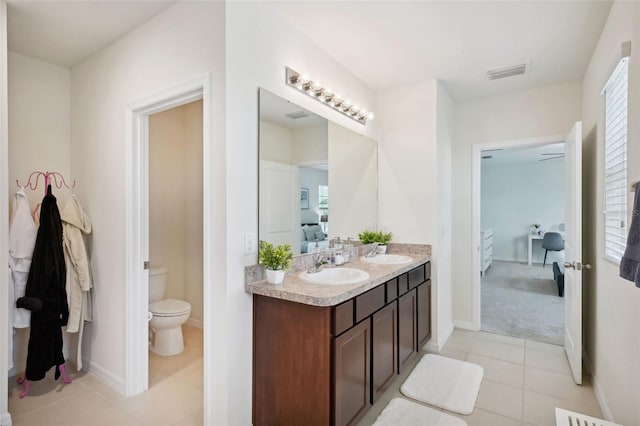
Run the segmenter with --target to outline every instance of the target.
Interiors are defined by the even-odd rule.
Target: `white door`
[[[576,122],[570,133],[565,140],[565,220],[566,224],[565,235],[565,262],[564,275],[565,285],[564,290],[565,320],[564,344],[574,380],[577,384],[581,384],[582,380],[582,261],[582,122]]]
[[[290,243],[294,253],[300,253],[300,245],[301,241],[300,234],[300,190],[298,182],[298,166],[268,161],[261,161],[260,172],[259,209],[259,239],[276,244]]]

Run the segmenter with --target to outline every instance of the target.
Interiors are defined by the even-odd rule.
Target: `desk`
[[[528,237],[528,265],[531,266],[532,264],[532,242],[534,239],[537,240],[542,240],[543,236],[542,235],[534,234],[529,234]]]
[[[542,240],[544,236],[543,235],[533,234],[529,234],[528,237],[528,266],[532,265],[532,241],[535,240]],[[564,232],[561,231],[560,233],[562,237],[564,241]],[[556,231],[549,231],[552,232],[558,232]]]

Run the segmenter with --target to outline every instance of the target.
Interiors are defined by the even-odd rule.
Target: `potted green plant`
[[[285,271],[289,269],[293,257],[293,253],[289,244],[284,244],[275,246],[271,243],[264,241],[260,241],[259,246],[259,264],[263,265],[266,271],[267,281],[272,284],[279,284],[283,283]]]
[[[378,243],[378,253],[386,253],[387,245],[392,239],[392,232],[386,233],[379,231],[372,231],[366,230],[358,234],[358,237],[363,244]]]

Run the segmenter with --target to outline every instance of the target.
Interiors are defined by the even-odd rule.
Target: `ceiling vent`
[[[306,111],[302,110],[298,111],[292,112],[290,113],[288,113],[285,115],[291,119],[298,119],[303,118],[309,116],[309,115]]]
[[[521,64],[498,69],[495,69],[487,71],[488,79],[493,80],[505,78],[520,75],[525,74],[527,68],[527,64]]]

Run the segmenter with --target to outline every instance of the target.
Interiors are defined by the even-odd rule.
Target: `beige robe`
[[[78,338],[76,356],[76,366],[79,371],[82,367],[82,342],[84,321],[92,321],[92,311],[91,288],[93,287],[90,269],[90,262],[87,251],[84,237],[91,233],[91,222],[74,195],[69,200],[60,213],[63,227],[63,244],[66,267],[66,288],[69,310],[69,318],[66,331],[70,333],[78,333]]]

